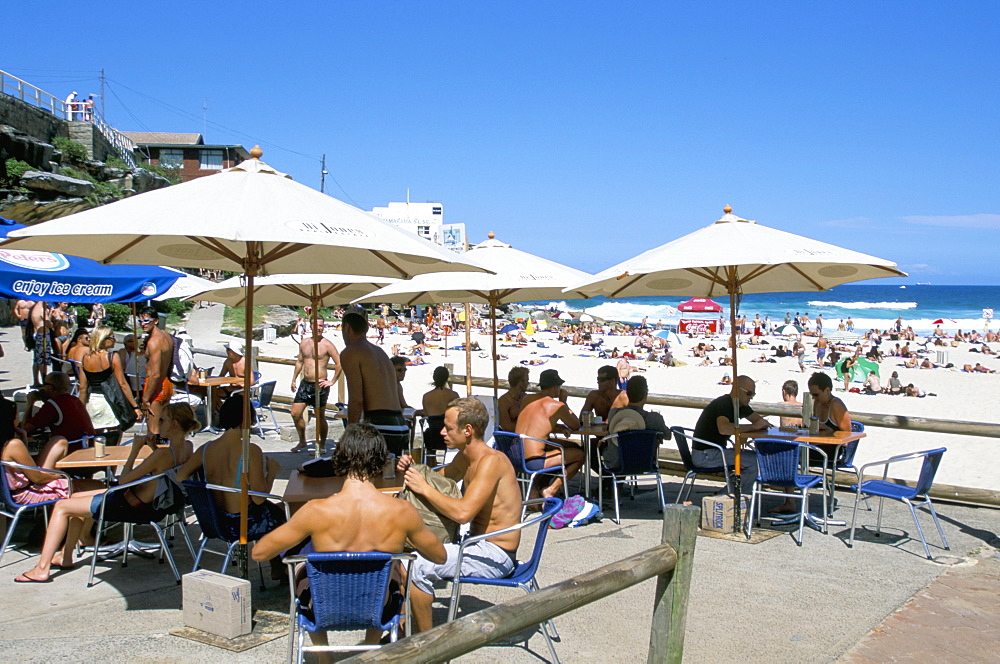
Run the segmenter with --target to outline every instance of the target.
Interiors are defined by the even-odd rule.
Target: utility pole
[[[107,122],[106,107],[105,98],[106,100],[105,91],[105,72],[104,68],[101,68],[100,73],[100,87],[101,109],[101,115],[105,122]]]
[[[325,152],[322,156],[321,169],[321,184],[320,189],[321,193],[325,193],[325,177],[328,173],[325,166],[326,157]]]

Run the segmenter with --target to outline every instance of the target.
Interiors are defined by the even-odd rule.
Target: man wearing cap
[[[580,428],[580,421],[564,402],[558,399],[561,385],[565,382],[553,368],[542,372],[539,381],[539,396],[523,407],[517,420],[516,433],[531,437],[524,440],[525,465],[531,470],[539,470],[565,464],[567,479],[572,478],[584,463],[585,455],[581,447],[569,441],[559,441],[563,449],[543,443],[554,432],[566,433]],[[541,492],[544,497],[552,497],[562,489],[562,478],[557,478]]]

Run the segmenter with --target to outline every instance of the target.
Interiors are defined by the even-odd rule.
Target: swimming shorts
[[[364,412],[364,421],[379,428],[390,452],[399,456],[409,447],[409,426],[401,411],[383,409],[379,410],[369,410]],[[406,427],[406,432],[389,433],[381,429],[382,425],[387,426]]]
[[[300,382],[292,403],[303,403],[311,405],[315,404],[315,391],[316,383],[304,380]],[[320,389],[320,406],[325,408],[330,391],[330,385]]]
[[[34,351],[33,362],[34,366],[47,366],[51,360],[51,345],[46,338],[46,332],[38,332],[33,335],[34,343],[33,353]]]
[[[516,552],[510,552],[487,540],[482,540],[466,546],[462,561],[461,575],[497,579],[506,578],[512,574],[516,566],[515,560]],[[446,562],[442,564],[434,564],[418,554],[412,565],[411,576],[413,585],[424,592],[433,595],[435,586],[451,580],[456,576],[459,544],[444,544],[447,556]]]
[[[169,403],[174,391],[174,387],[169,378],[164,378],[159,392],[152,402],[161,403]],[[143,393],[144,393],[146,381],[144,381]]]
[[[826,348],[817,348],[817,357],[821,359],[826,356]]]
[[[546,456],[537,456],[525,459],[525,467],[531,471],[542,471],[545,467]]]

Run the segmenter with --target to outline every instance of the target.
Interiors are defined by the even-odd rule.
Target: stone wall
[[[93,123],[81,121],[69,121],[68,126],[69,138],[83,145],[86,149],[92,160],[104,162],[110,156],[120,157],[117,151]]]
[[[6,94],[0,94],[0,123],[12,126],[25,133],[50,143],[56,136],[67,136],[66,121],[55,116],[50,112]]]

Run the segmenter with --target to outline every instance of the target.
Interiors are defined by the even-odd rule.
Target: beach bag
[[[580,512],[584,509],[587,504],[586,500],[580,495],[574,495],[566,500],[563,504],[562,508],[552,517],[549,527],[552,529],[561,529],[567,527]]]
[[[416,508],[426,526],[444,543],[456,542],[459,523],[435,511],[429,501],[424,497],[404,488],[398,495]],[[461,499],[462,495],[458,488],[456,482],[435,472],[430,466],[423,464],[413,464],[409,467],[420,473],[430,486],[442,494],[450,498]]]
[[[600,510],[596,504],[585,502],[584,505],[574,518],[567,525],[568,528],[574,528],[586,525],[591,522],[600,520]]]
[[[101,391],[113,414],[121,430],[125,431],[131,428],[137,420],[135,412],[117,381],[112,377],[100,384]]]

